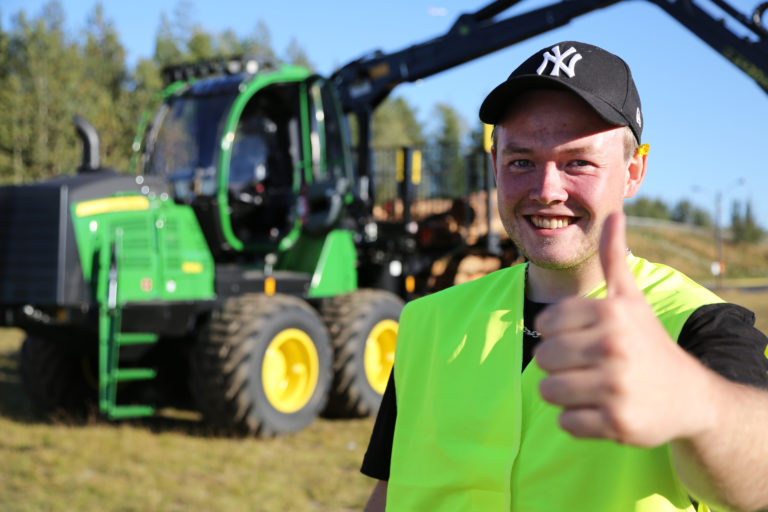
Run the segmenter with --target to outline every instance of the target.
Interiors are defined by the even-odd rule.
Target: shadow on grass
[[[111,421],[100,415],[95,404],[86,413],[75,416],[63,413],[46,414],[37,410],[25,393],[18,369],[20,356],[20,350],[6,346],[0,349],[0,416],[18,423],[44,425],[64,425],[73,427],[98,425],[118,427],[127,425],[133,427],[147,430],[155,434],[171,433],[193,437],[236,438],[251,438],[255,436],[244,433],[216,427],[205,422],[200,413],[189,408],[189,403],[179,408],[174,406],[158,408],[155,415],[147,417]],[[343,421],[342,417],[337,420]]]
[[[98,424],[118,426],[128,424],[157,433],[171,432],[196,436],[205,436],[216,435],[203,422],[199,415],[193,411],[166,409],[160,410],[158,415],[146,418],[116,421],[109,421],[99,415],[95,405],[86,413],[75,416],[62,413],[45,414],[37,411],[25,393],[18,370],[20,355],[19,350],[10,350],[5,346],[0,352],[0,416],[18,423],[39,424],[56,424],[72,426],[81,426]]]
[[[0,415],[16,421],[27,422],[35,421],[35,414],[23,389],[18,371],[19,351],[5,352],[0,353]]]

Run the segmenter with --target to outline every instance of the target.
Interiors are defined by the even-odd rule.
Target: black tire
[[[225,431],[266,437],[300,430],[313,422],[325,405],[331,376],[331,349],[326,328],[318,315],[306,302],[294,297],[282,295],[267,296],[253,294],[230,299],[212,314],[210,321],[200,334],[190,355],[190,389],[196,404],[209,424]],[[290,364],[292,358],[294,362],[307,362],[298,378],[290,380],[292,376],[279,380],[281,368],[303,368]],[[276,383],[287,384],[286,389],[299,390],[294,393],[281,393]],[[271,344],[274,350],[267,352]]]
[[[322,311],[323,317],[330,331],[334,350],[334,377],[328,403],[324,414],[331,417],[362,417],[374,414],[378,410],[394,356],[394,346],[399,318],[404,303],[399,297],[387,291],[364,289],[324,301]],[[366,367],[366,347],[377,349],[379,353],[369,354],[369,363]],[[372,338],[372,346],[367,342]]]
[[[63,340],[56,340],[30,335],[24,341],[20,352],[19,369],[23,387],[34,408],[43,414],[61,419],[81,420],[86,418],[95,411],[97,392],[95,381],[98,377],[88,373],[94,371],[95,360],[81,349],[75,347]]]

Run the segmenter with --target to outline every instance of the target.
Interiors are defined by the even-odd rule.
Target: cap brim
[[[629,126],[629,123],[620,112],[600,98],[586,91],[571,87],[559,79],[538,75],[523,75],[504,82],[491,91],[481,105],[479,112],[480,119],[483,123],[493,125],[497,124],[503,119],[509,106],[514,98],[527,90],[538,89],[556,89],[567,90],[574,93],[590,105],[597,114],[607,122],[616,126]]]

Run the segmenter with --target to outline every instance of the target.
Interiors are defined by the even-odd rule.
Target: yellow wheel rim
[[[300,329],[290,328],[282,331],[274,337],[267,348],[262,367],[262,381],[266,396],[272,406],[279,411],[285,413],[292,413],[298,411],[308,403],[317,386],[319,371],[319,363],[316,349],[309,335]]]
[[[383,394],[393,365],[398,327],[398,322],[391,319],[379,321],[370,332],[366,342],[364,354],[364,366],[367,379],[372,388],[379,394]]]

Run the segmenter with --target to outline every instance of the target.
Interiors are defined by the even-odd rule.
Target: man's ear
[[[647,151],[637,151],[631,158],[628,164],[626,181],[625,184],[624,198],[632,198],[637,192],[645,177],[647,166]]]

